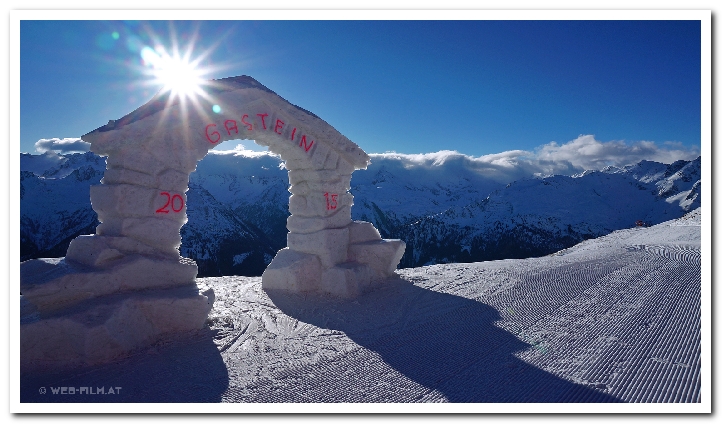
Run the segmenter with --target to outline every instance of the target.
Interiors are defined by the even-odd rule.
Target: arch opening
[[[240,151],[262,153],[270,152],[267,146],[262,146],[256,143],[255,140],[251,140],[233,139],[217,144],[212,150],[217,152],[222,151]]]

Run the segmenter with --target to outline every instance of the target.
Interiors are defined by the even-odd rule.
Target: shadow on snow
[[[597,390],[562,379],[518,359],[513,354],[533,347],[495,325],[500,316],[496,309],[474,300],[421,288],[401,279],[389,280],[382,288],[350,301],[271,291],[268,295],[281,312],[298,320],[318,327],[342,331],[354,342],[369,352],[377,354],[383,362],[407,378],[427,388],[426,393],[415,399],[404,398],[391,384],[379,389],[371,397],[365,398],[353,392],[353,381],[342,382],[341,390],[352,391],[335,395],[332,399],[356,402],[365,400],[401,402],[408,401],[495,402],[618,402],[618,400]],[[65,403],[120,402],[129,403],[220,402],[229,387],[229,373],[214,340],[214,332],[207,328],[192,337],[144,351],[116,363],[81,369],[21,375],[21,402],[61,402]],[[273,397],[287,402],[315,400],[298,396],[307,382],[300,381],[300,386],[283,388]],[[104,388],[106,395],[79,393],[82,387]],[[52,388],[67,387],[66,394],[52,394]],[[120,387],[119,393],[107,394],[111,387]],[[269,394],[257,393],[262,400]],[[76,394],[68,394],[73,387]]]
[[[21,402],[74,403],[111,403],[115,402],[132,403],[219,402],[229,383],[228,371],[216,346],[213,341],[213,332],[206,327],[197,334],[148,349],[115,363],[63,371],[21,375]],[[65,394],[53,394],[53,389],[66,387]],[[105,394],[97,394],[102,387]],[[40,387],[45,388],[45,393],[41,394]],[[82,394],[80,388],[86,388]],[[113,388],[113,393],[108,392]]]
[[[406,377],[430,389],[428,395],[439,400],[438,392],[449,402],[618,402],[617,399],[588,387],[567,381],[516,358],[513,354],[533,347],[493,324],[501,318],[494,308],[474,300],[421,288],[401,279],[387,281],[385,286],[354,301],[331,301],[327,299],[279,292],[268,292],[274,304],[286,314],[306,323],[343,332],[357,344],[378,354],[385,363]]]

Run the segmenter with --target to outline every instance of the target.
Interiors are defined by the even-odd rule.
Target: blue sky
[[[687,152],[700,151],[700,21],[202,21],[176,22],[172,25],[182,51],[196,35],[192,57],[209,52],[199,65],[214,69],[209,79],[248,74],[293,103],[314,112],[368,152],[428,153],[449,149],[477,157],[509,151],[533,151],[578,140],[579,135],[593,135],[596,143],[623,143],[632,150],[640,142],[653,142],[656,148]],[[20,21],[20,121],[21,152],[33,152],[39,139],[76,138],[128,113],[149,100],[160,87],[148,85],[149,77],[141,72],[139,46],[152,44],[152,33],[170,49],[172,28],[168,21]]]

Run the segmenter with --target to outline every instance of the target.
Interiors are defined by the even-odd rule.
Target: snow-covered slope
[[[711,377],[709,364],[700,364],[701,213],[699,208],[683,218],[649,227],[620,230],[546,257],[461,264],[438,265],[400,270],[397,279],[353,302],[264,292],[259,277],[223,277],[202,279],[216,292],[216,300],[208,321],[208,329],[179,342],[161,344],[125,360],[81,372],[66,371],[21,377],[21,402],[699,402],[712,394],[701,392],[702,381]],[[123,387],[119,394],[101,396],[52,394],[51,389],[61,387]],[[585,412],[609,412],[608,406],[587,405]]]

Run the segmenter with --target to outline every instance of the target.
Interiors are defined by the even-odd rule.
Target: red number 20
[[[175,212],[179,212],[183,209],[184,205],[184,200],[180,195],[176,194],[172,196],[167,192],[161,192],[161,195],[166,195],[167,199],[166,203],[160,208],[156,210],[156,213],[169,213],[168,206]],[[176,209],[176,199],[180,200],[180,206]]]

